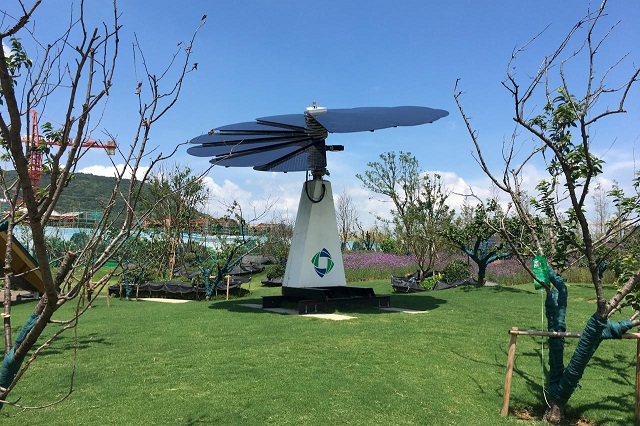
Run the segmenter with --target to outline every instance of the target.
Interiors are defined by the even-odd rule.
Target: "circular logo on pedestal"
[[[314,255],[311,261],[314,266],[315,272],[322,278],[332,270],[334,263],[332,259],[330,254],[326,248],[323,248],[322,250]]]

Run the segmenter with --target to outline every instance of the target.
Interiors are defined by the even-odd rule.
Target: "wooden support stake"
[[[509,347],[505,382],[503,396],[503,403],[501,411],[501,416],[506,417],[508,414],[510,396],[510,392],[513,370],[515,359],[516,347],[517,333],[512,333],[510,338],[510,342]],[[512,327],[511,331],[518,331],[517,327]]]
[[[94,290],[96,286],[96,283],[95,283],[90,280],[88,283],[87,290],[87,296],[88,306],[90,309],[93,305],[93,300]]]
[[[226,278],[226,299],[228,302],[229,298],[229,294],[230,280],[231,279],[230,275],[227,275]]]
[[[511,335],[508,356],[507,367],[501,413],[502,416],[507,416],[509,407],[510,391],[513,369],[515,360],[516,340],[518,335],[535,336],[544,336],[552,338],[558,338],[562,337],[569,338],[580,338],[582,334],[576,333],[539,331],[535,330],[524,330],[520,331],[517,327],[512,327],[509,333]],[[626,333],[621,336],[622,339],[636,339],[637,343],[636,362],[635,404],[635,410],[634,423],[638,426],[640,426],[640,332],[634,333]]]

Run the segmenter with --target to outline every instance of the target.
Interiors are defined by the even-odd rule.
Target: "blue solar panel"
[[[317,121],[331,133],[346,133],[367,131],[371,131],[400,126],[412,126],[430,123],[440,118],[447,116],[448,112],[443,110],[424,107],[406,106],[399,107],[367,107],[348,109],[329,109],[324,113],[320,113],[314,116]]]
[[[327,164],[326,159],[325,151],[312,146],[292,155],[281,158],[269,164],[254,167],[255,170],[264,171],[280,172],[301,171],[315,170],[325,168]]]
[[[277,133],[286,132],[300,132],[300,129],[292,129],[287,126],[276,126],[273,124],[269,124],[254,122],[245,122],[243,123],[239,123],[228,125],[223,126],[216,129],[215,128],[216,132],[226,133],[243,132],[260,133],[279,132]]]
[[[304,114],[289,114],[287,115],[281,115],[273,116],[258,118],[257,121],[259,122],[272,123],[276,123],[294,127],[300,128],[304,130],[307,126]]]

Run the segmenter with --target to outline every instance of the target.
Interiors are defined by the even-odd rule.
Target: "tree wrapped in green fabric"
[[[512,255],[509,246],[500,237],[500,228],[505,220],[513,221],[513,218],[505,218],[498,203],[491,199],[486,207],[482,202],[476,205],[467,219],[459,218],[450,225],[445,232],[446,237],[452,245],[467,255],[478,266],[477,281],[479,286],[483,286],[486,281],[486,273],[488,265],[499,260],[507,259]]]
[[[224,282],[225,277],[231,273],[244,257],[261,247],[261,239],[247,235],[249,224],[262,219],[267,212],[268,208],[249,220],[244,216],[242,206],[234,200],[227,208],[227,213],[223,219],[226,223],[234,224],[224,231],[220,230],[210,237],[215,241],[215,249],[206,248],[206,242],[195,254],[200,279],[205,288],[205,294],[206,300],[210,300],[213,296],[218,285]]]
[[[521,86],[515,76],[516,60],[538,37],[515,51],[507,67],[507,75],[503,85],[514,99],[516,128],[509,142],[503,144],[504,167],[501,174],[494,174],[484,157],[478,137],[463,109],[457,81],[454,91],[454,97],[475,147],[476,159],[493,184],[511,198],[506,214],[514,212],[522,222],[522,231],[517,233],[505,226],[500,227],[501,235],[513,251],[514,255],[546,293],[545,308],[549,331],[566,331],[567,287],[559,273],[568,266],[580,262],[588,267],[596,297],[596,310],[586,324],[573,355],[566,366],[564,362],[564,340],[556,338],[549,338],[549,368],[548,387],[550,404],[543,419],[556,424],[563,419],[566,405],[577,386],[588,363],[603,339],[618,338],[627,330],[640,324],[637,299],[633,296],[639,291],[640,265],[636,262],[629,262],[619,269],[617,291],[607,299],[602,281],[601,265],[637,231],[640,218],[640,175],[634,176],[631,182],[636,195],[628,196],[617,186],[607,193],[617,208],[617,214],[607,222],[607,230],[596,236],[590,227],[587,202],[589,191],[603,171],[604,161],[593,153],[600,152],[592,135],[596,128],[612,116],[623,114],[630,94],[639,78],[640,70],[623,59],[602,68],[595,62],[601,49],[611,48],[612,27],[600,29],[609,17],[605,12],[608,2],[604,0],[596,11],[591,11],[572,28],[556,49],[546,56],[525,86]],[[537,183],[537,197],[528,198],[522,186],[525,167],[543,165],[549,177]],[[543,255],[550,260],[549,282],[536,276],[532,269],[531,258]],[[568,65],[581,60],[588,73],[588,78],[583,80],[569,75],[575,68]],[[522,150],[523,143],[518,140],[520,129],[524,129],[534,140],[530,150]],[[630,307],[633,311],[624,321],[613,321],[610,317]],[[531,117],[531,111],[542,98],[547,100],[540,114]],[[582,96],[578,98],[576,88],[582,82],[583,86]],[[615,76],[623,81],[609,82]],[[637,258],[639,253],[634,251],[630,256]],[[603,141],[608,150],[611,142]]]

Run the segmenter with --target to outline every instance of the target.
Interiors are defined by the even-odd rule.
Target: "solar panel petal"
[[[346,133],[368,131],[372,131],[387,128],[401,126],[413,126],[423,124],[430,123],[448,115],[447,111],[425,107],[409,106],[401,106],[399,107],[366,107],[347,109],[328,109],[325,113],[321,113],[314,116],[317,121],[331,133]]]
[[[247,151],[264,150],[268,150],[292,144],[300,144],[310,140],[307,136],[304,137],[291,139],[289,138],[280,138],[267,141],[254,141],[238,143],[226,143],[211,145],[206,145],[194,146],[188,149],[187,152],[192,155],[200,157],[209,157],[235,153],[235,154]]]
[[[297,145],[290,145],[271,150],[246,153],[232,153],[220,155],[214,158],[210,162],[213,164],[229,167],[252,167],[270,163],[295,152],[303,149],[311,143],[307,143],[309,144],[301,146]]]
[[[279,133],[286,132],[292,132],[297,133],[302,129],[294,129],[287,126],[278,126],[273,124],[261,123],[253,121],[255,122],[246,122],[227,125],[216,128],[216,132],[223,133],[245,132],[256,133],[268,133],[275,132]]]
[[[313,170],[325,168],[327,164],[325,152],[312,145],[301,150],[282,157],[269,163],[254,167],[255,170],[277,172],[304,171]]]
[[[285,115],[280,115],[258,118],[257,120],[258,122],[271,123],[289,126],[305,129],[307,125],[304,114],[289,114]]]
[[[246,143],[252,143],[262,141],[267,142],[280,140],[300,136],[306,136],[306,133],[302,132],[289,132],[280,134],[276,133],[263,134],[265,133],[253,134],[223,134],[217,133],[200,135],[190,141],[191,144],[214,145],[235,144],[243,142]]]

